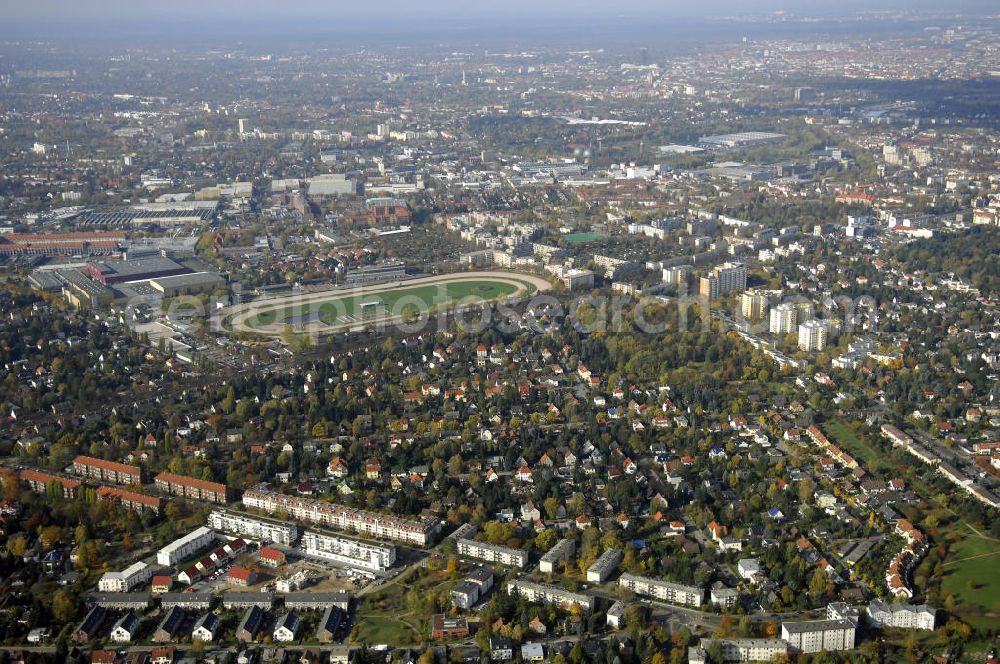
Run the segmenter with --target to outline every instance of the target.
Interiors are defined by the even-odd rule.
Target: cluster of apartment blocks
[[[719,646],[723,662],[770,661],[790,653],[801,654],[850,650],[855,648],[858,610],[839,602],[827,606],[827,619],[789,622],[782,622],[781,639],[746,638],[742,639],[702,639],[698,647],[689,649],[688,664],[704,664],[708,661],[707,652],[715,643]],[[880,600],[873,600],[866,609],[867,619],[877,627],[933,630],[935,622],[935,610],[927,605],[887,604]]]
[[[489,562],[524,569],[528,563],[528,553],[522,550],[464,538],[458,540],[456,544],[458,554],[464,556],[480,559]]]
[[[271,542],[286,546],[294,546],[302,538],[302,549],[308,555],[342,563],[351,567],[373,571],[384,571],[394,563],[396,556],[395,546],[374,544],[309,530],[303,534],[297,525],[217,509],[208,516],[208,523],[211,528],[237,534],[252,539]]]
[[[224,484],[163,472],[154,478],[155,487],[166,494],[225,504],[227,500],[227,488]],[[141,467],[80,455],[73,460],[73,472],[82,476],[112,482],[118,484],[134,485],[143,484],[143,473]]]
[[[802,303],[784,302],[769,310],[769,330],[771,334],[781,336],[797,332],[799,349],[809,352],[824,350],[837,330],[837,321],[811,318],[812,308],[811,303]],[[761,293],[746,292],[741,299],[741,309],[744,316],[752,321],[761,317],[766,306],[767,296]]]
[[[395,540],[422,546],[430,544],[441,527],[440,521],[432,516],[419,521],[410,520],[311,499],[302,498],[263,490],[249,490],[243,493],[242,501],[245,506],[273,514],[279,511],[286,511],[290,518],[355,532],[371,537]]]
[[[101,485],[96,488],[97,499],[111,500],[137,512],[148,510],[157,513],[162,509],[162,499],[116,487]],[[58,476],[31,469],[22,469],[17,477],[24,482],[36,493],[45,493],[54,482],[58,484],[64,498],[70,499],[75,498],[82,484],[77,480]]]
[[[957,486],[965,490],[969,495],[990,507],[1000,508],[1000,497],[976,481],[974,477],[950,464],[943,461],[937,453],[918,442],[910,436],[893,425],[885,424],[881,426],[881,433],[888,438],[894,446],[902,448],[926,464],[936,467],[938,473]]]

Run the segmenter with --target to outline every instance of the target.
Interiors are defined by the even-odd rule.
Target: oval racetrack
[[[550,282],[538,276],[518,273],[484,271],[456,273],[390,282],[355,288],[334,288],[329,290],[275,297],[234,305],[221,310],[216,317],[216,329],[232,333],[280,336],[291,328],[292,332],[310,334],[329,334],[367,327],[401,322],[407,312],[427,314],[446,308],[455,309],[507,298],[514,299],[551,288]]]

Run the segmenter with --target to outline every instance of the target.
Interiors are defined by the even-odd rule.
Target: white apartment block
[[[789,649],[786,642],[780,639],[754,638],[729,639],[723,638],[716,639],[709,638],[700,640],[699,647],[703,650],[708,651],[713,643],[719,643],[723,662],[772,662],[776,657],[785,655]]]
[[[793,303],[783,303],[771,309],[769,328],[771,334],[776,335],[786,335],[791,333],[796,330],[798,315],[798,309]]]
[[[587,581],[593,583],[602,583],[607,580],[610,576],[618,567],[623,557],[622,549],[608,549],[591,565],[588,568],[586,574]]]
[[[855,643],[856,624],[850,620],[844,619],[836,620],[818,620],[787,622],[783,622],[781,636],[788,644],[791,650],[796,653],[815,653],[825,650],[830,652],[854,649]]]
[[[561,279],[568,290],[579,290],[592,288],[594,284],[594,272],[590,270],[578,269],[569,269],[562,273]]]
[[[678,266],[668,267],[662,269],[662,280],[664,284],[671,285],[678,285],[687,283],[693,268],[689,265],[682,265]]]
[[[508,593],[523,597],[531,602],[546,604],[551,604],[567,608],[575,604],[579,605],[589,611],[593,610],[595,601],[593,597],[573,592],[554,586],[536,583],[524,580],[516,579],[508,583]]]
[[[103,574],[98,583],[98,590],[102,592],[127,592],[150,579],[153,571],[150,566],[142,562],[137,562],[119,572],[107,572]]]
[[[272,514],[280,510],[286,512],[290,518],[343,530],[356,532],[364,536],[395,540],[423,546],[432,542],[441,525],[439,519],[428,517],[420,521],[410,520],[321,501],[261,490],[248,490],[243,493],[242,501],[244,506],[264,511]]]
[[[807,352],[814,351],[820,351],[826,348],[828,343],[829,331],[828,324],[824,321],[813,319],[806,322],[798,326],[798,345],[800,349]]]
[[[561,561],[566,561],[570,559],[575,552],[575,540],[568,538],[561,540],[548,551],[540,557],[539,570],[544,573],[552,573],[556,572],[556,565]]]
[[[741,294],[740,306],[742,315],[744,319],[755,321],[762,319],[769,303],[768,295],[757,291],[748,291]]]
[[[271,542],[287,546],[293,545],[299,538],[300,530],[297,525],[266,520],[222,510],[215,510],[208,516],[208,526],[214,529],[236,534],[254,540]]]
[[[200,527],[194,531],[168,544],[157,552],[157,563],[166,566],[172,566],[190,557],[197,552],[203,549],[216,540],[214,531],[207,527]]]
[[[662,580],[625,573],[619,579],[619,585],[637,594],[652,597],[670,603],[687,606],[700,607],[704,600],[704,589],[694,586],[689,586]]]
[[[480,559],[485,561],[523,569],[528,564],[528,555],[526,551],[469,539],[460,539],[456,542],[458,554],[465,556]]]
[[[866,612],[868,617],[876,626],[909,629],[934,630],[937,610],[927,605],[914,605],[902,603],[889,604],[881,600],[874,600],[868,604]]]
[[[302,538],[302,547],[305,554],[339,562],[351,567],[378,572],[388,569],[395,561],[396,553],[394,545],[372,544],[336,536],[324,534],[313,531],[306,531]]]

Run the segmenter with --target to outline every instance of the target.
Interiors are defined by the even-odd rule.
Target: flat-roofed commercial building
[[[787,622],[782,623],[781,637],[788,643],[791,650],[796,653],[816,653],[824,650],[829,652],[854,649],[855,645],[856,624],[852,620],[842,619],[836,620],[818,620]]]
[[[695,586],[690,586],[662,580],[625,573],[619,579],[619,585],[637,594],[652,597],[670,603],[687,606],[698,607],[704,602],[705,589]]]
[[[164,472],[156,476],[154,481],[157,489],[169,494],[224,504],[227,499],[227,486],[223,484],[195,478]]]
[[[138,467],[82,455],[76,457],[73,462],[73,471],[78,474],[89,477],[121,484],[142,484],[142,470]]]
[[[195,553],[205,548],[216,540],[215,533],[207,527],[200,527],[194,531],[180,538],[160,549],[157,553],[157,563],[161,565],[172,566],[183,560],[190,557]]]
[[[163,277],[150,280],[150,286],[167,298],[183,295],[210,293],[224,286],[226,282],[224,278],[213,272],[197,272],[195,273]]]
[[[21,255],[30,256],[74,256],[105,255],[117,253],[125,239],[125,234],[121,232],[93,232],[85,233],[10,234],[0,235],[0,255],[5,256]]]
[[[107,286],[113,284],[147,280],[163,277],[189,273],[191,270],[172,260],[161,256],[153,256],[138,259],[114,262],[90,261],[86,262],[86,270],[94,279]]]
[[[780,133],[756,131],[748,131],[727,134],[703,136],[698,141],[698,145],[713,148],[734,148],[778,142],[784,140],[786,136]]]
[[[561,561],[567,561],[575,554],[575,540],[570,538],[566,538],[561,540],[548,551],[540,557],[539,570],[544,573],[552,573],[556,572],[556,565]]]
[[[260,541],[267,541],[288,546],[295,544],[299,540],[300,528],[296,525],[223,510],[213,510],[208,517],[208,526],[214,529],[236,534]]]
[[[541,584],[521,579],[516,579],[509,582],[507,587],[510,594],[516,594],[532,602],[555,605],[568,608],[575,604],[589,611],[593,610],[595,602],[594,598],[580,593],[569,591],[559,587],[545,584]]]
[[[438,519],[429,517],[416,521],[316,500],[261,490],[248,490],[243,493],[242,501],[245,506],[264,511],[272,514],[280,510],[285,512],[294,519],[358,533],[369,537],[389,539],[424,546],[432,542],[441,525]]]
[[[396,553],[394,545],[375,544],[367,543],[338,536],[320,533],[313,531],[306,531],[302,538],[303,551],[308,555],[319,557],[339,562],[351,567],[378,572],[388,569],[395,561]]]
[[[469,539],[458,539],[457,544],[457,550],[460,555],[479,559],[494,563],[523,569],[528,564],[528,555],[526,551]]]
[[[79,271],[74,269],[61,269],[54,272],[62,284],[61,291],[62,296],[72,305],[80,308],[105,306],[113,302],[115,298],[114,290],[89,278]]]
[[[310,197],[322,197],[357,194],[357,184],[354,180],[349,178],[344,174],[325,174],[312,177],[307,179],[307,192]]]

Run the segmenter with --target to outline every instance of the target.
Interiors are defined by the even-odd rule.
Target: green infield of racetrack
[[[263,311],[247,319],[247,326],[253,328],[286,322],[292,319],[318,316],[321,322],[328,325],[335,325],[339,316],[349,315],[362,322],[361,303],[379,302],[381,311],[402,313],[411,308],[421,314],[461,301],[467,302],[495,300],[515,293],[519,288],[513,283],[488,280],[446,282],[410,287],[403,287],[371,293],[359,293],[348,295],[331,294],[329,299],[298,305],[286,305]],[[396,303],[405,298],[400,311]]]

